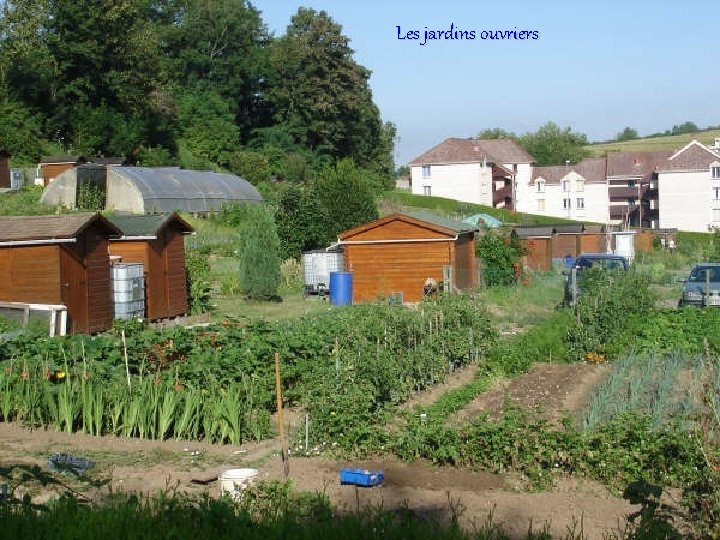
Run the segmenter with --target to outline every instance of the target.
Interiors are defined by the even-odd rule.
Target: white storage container
[[[122,319],[135,318],[144,318],[145,311],[144,292],[144,271],[142,263],[121,263],[111,266],[111,279],[113,292],[114,308],[114,318]]]

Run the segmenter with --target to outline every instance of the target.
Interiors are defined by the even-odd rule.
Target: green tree
[[[312,192],[325,210],[327,222],[323,225],[333,239],[338,233],[377,218],[378,214],[372,191],[363,178],[362,171],[357,168],[351,159],[343,159],[333,166],[326,167],[312,186]]]
[[[687,121],[682,124],[678,125],[674,125],[670,133],[672,135],[676,135],[689,133],[693,133],[699,131],[698,126],[694,123],[690,121]]]
[[[563,129],[552,122],[548,122],[533,133],[528,133],[519,138],[518,142],[536,159],[537,165],[541,166],[556,165],[563,165],[568,161],[575,163],[581,160],[589,154],[584,147],[588,142],[585,134],[573,132],[570,127]]]
[[[3,101],[0,97],[0,144],[12,154],[14,159],[24,164],[36,163],[40,153],[40,139],[41,129],[39,115],[34,114],[20,102],[6,97]]]
[[[273,114],[273,119],[291,135],[294,141],[320,156],[325,155],[335,159],[352,157],[359,166],[371,169],[378,167],[389,175],[392,171],[392,148],[395,126],[382,124],[378,110],[373,102],[368,80],[371,72],[354,61],[348,38],[342,34],[342,27],[333,21],[326,12],[300,8],[288,27],[286,35],[274,41],[270,48],[270,65],[267,89],[265,96]]]
[[[179,109],[178,122],[182,140],[187,151],[197,158],[217,164],[225,164],[230,154],[238,149],[238,129],[234,121],[228,102],[214,91],[206,90],[199,90],[192,92],[188,92],[179,99],[178,105]]]
[[[249,208],[249,219],[242,231],[242,241],[240,257],[240,279],[242,292],[249,298],[257,300],[267,300],[276,297],[281,280],[279,244],[276,226],[272,215],[268,209],[260,205],[254,205]]]
[[[633,128],[629,127],[625,127],[622,131],[617,134],[616,138],[617,142],[636,139],[638,138],[638,131]]]
[[[156,9],[163,24],[159,30],[162,40],[162,47],[171,67],[170,77],[175,85],[183,87],[198,87],[212,91],[227,101],[242,143],[249,141],[252,129],[267,125],[269,118],[262,98],[263,82],[267,68],[267,45],[269,37],[258,10],[245,0],[171,0],[156,3]]]
[[[280,196],[276,213],[277,230],[280,243],[280,250],[282,259],[299,257],[302,252],[326,247],[334,239],[325,226],[329,221],[327,212],[313,192],[301,186],[291,185]]]
[[[227,166],[230,171],[256,185],[261,182],[269,180],[270,176],[270,167],[268,159],[262,154],[257,152],[244,150],[238,150],[228,155],[227,160]]]
[[[478,134],[477,139],[517,139],[517,135],[515,133],[507,131],[498,127],[493,128],[487,128],[483,130]]]

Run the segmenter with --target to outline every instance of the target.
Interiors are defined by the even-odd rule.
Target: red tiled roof
[[[531,163],[536,160],[514,141],[509,139],[471,139],[449,138],[419,156],[410,162],[409,166],[462,163],[477,163],[486,160],[487,162],[500,164],[505,163]]]
[[[543,178],[547,183],[554,184],[558,184],[569,172],[574,172],[584,178],[587,183],[604,183],[606,180],[606,158],[603,157],[599,158],[587,158],[574,165],[562,166],[534,167],[532,179]]]
[[[607,158],[607,177],[622,176],[639,176],[644,180],[648,181],[652,179],[653,173],[664,167],[673,152],[668,150],[661,150],[657,151],[615,152],[608,153]]]
[[[711,163],[720,161],[720,156],[712,151],[704,145],[696,141],[692,141],[688,145],[668,159],[659,170],[687,170],[708,169]]]

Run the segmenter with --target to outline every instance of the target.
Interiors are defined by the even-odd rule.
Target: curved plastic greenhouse
[[[96,165],[83,165],[65,172],[58,176],[44,191],[41,200],[44,204],[65,206],[73,209],[77,204],[77,199],[86,184],[105,192],[106,209],[139,214],[172,212],[177,210],[195,213],[205,213],[219,210],[223,204],[231,202],[259,202],[263,200],[259,192],[247,181],[237,176],[230,174],[172,168],[112,167],[100,167]]]

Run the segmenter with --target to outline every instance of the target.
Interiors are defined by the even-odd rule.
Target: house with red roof
[[[558,217],[581,221],[607,223],[609,218],[608,213],[609,200],[606,179],[606,158],[587,158],[574,165],[538,167],[533,168],[532,179],[530,185],[518,186],[516,190],[518,194],[517,210],[528,213]]]
[[[409,163],[411,170],[411,189],[414,194],[442,197],[500,208],[514,209],[516,200],[515,185],[529,183],[532,172],[532,164],[536,160],[514,141],[507,139],[471,139],[449,138],[422,154]]]
[[[659,213],[659,228],[675,228],[686,231],[707,232],[720,227],[720,151],[694,140],[664,161],[658,169]]]

